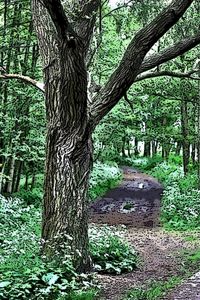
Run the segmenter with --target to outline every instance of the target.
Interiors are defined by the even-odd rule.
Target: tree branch
[[[140,75],[136,78],[135,82],[141,81],[147,79],[159,77],[166,76],[174,77],[179,78],[187,78],[195,80],[200,80],[200,77],[196,77],[191,75],[193,74],[199,71],[200,70],[193,70],[189,72],[185,73],[181,72],[170,71],[164,70],[163,71],[155,72],[151,72],[144,74]]]
[[[61,39],[65,39],[69,37],[69,35],[73,36],[74,38],[76,35],[76,34],[71,25],[65,13],[62,5],[60,0],[37,0],[45,6],[54,24],[57,31],[58,37]]]
[[[18,74],[0,74],[0,80],[3,80],[16,79],[26,83],[30,84],[35,87],[39,90],[43,92],[43,94],[45,90],[44,89],[44,84],[33,79],[27,76],[25,76]]]
[[[142,73],[149,70],[177,57],[178,56],[183,54],[196,46],[200,43],[200,33],[198,33],[198,34],[192,37],[184,39],[170,47],[167,48],[160,52],[159,53],[153,54],[147,57],[142,64],[138,74]]]
[[[146,54],[157,41],[177,22],[187,9],[191,5],[193,1],[191,0],[175,0],[149,24],[137,33],[129,45],[119,65],[115,71],[111,76],[108,81],[105,85],[95,97],[90,109],[91,121],[93,129],[98,123],[117,103],[121,99],[125,93],[133,83],[137,75]]]
[[[83,3],[81,11],[78,15],[75,27],[77,33],[83,40],[85,45],[86,51],[87,52],[89,48],[91,38],[93,33],[93,29],[95,24],[97,12],[101,2],[100,0],[92,0],[86,1],[88,0],[84,1],[83,2]]]

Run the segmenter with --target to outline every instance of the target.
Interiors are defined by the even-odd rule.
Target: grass
[[[159,282],[153,281],[151,282],[145,287],[136,288],[130,291],[124,300],[157,300],[166,295],[170,290],[174,288],[182,282],[182,280],[181,278],[177,276],[174,276],[172,277],[166,281],[157,281]]]

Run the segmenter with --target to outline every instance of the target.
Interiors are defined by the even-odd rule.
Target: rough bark
[[[68,243],[67,234],[73,237],[72,243],[75,263],[78,270],[88,270],[90,263],[88,252],[87,216],[87,195],[88,181],[92,159],[91,134],[97,124],[103,117],[122,97],[135,80],[146,54],[159,38],[175,24],[191,4],[192,0],[176,0],[156,18],[136,35],[128,47],[120,64],[111,77],[95,98],[93,104],[89,107],[87,91],[87,71],[85,62],[95,18],[95,13],[99,5],[98,1],[81,2],[81,17],[71,23],[59,0],[33,0],[33,9],[34,21],[44,68],[45,97],[47,116],[47,137],[46,170],[42,236],[44,240],[49,242],[44,244],[43,251],[49,258],[56,257],[62,259],[62,254],[56,256],[58,250],[64,254],[63,244]],[[80,252],[81,256],[76,253],[76,249]],[[54,243],[56,235],[58,238]],[[56,249],[51,248],[52,244]]]
[[[71,244],[74,254],[75,264],[78,270],[83,271],[89,270],[90,262],[88,253],[87,214],[87,196],[88,182],[91,166],[92,149],[91,142],[91,132],[88,120],[87,109],[87,73],[85,63],[85,47],[80,38],[76,36],[72,45],[67,38],[61,41],[59,47],[48,37],[49,30],[52,30],[52,24],[48,19],[46,23],[46,28],[39,23],[44,16],[44,8],[39,5],[37,1],[33,1],[33,6],[34,14],[40,15],[35,22],[36,29],[39,41],[44,66],[47,118],[47,146],[45,176],[45,188],[43,214],[42,238],[49,243],[44,243],[43,252],[49,257],[55,256],[55,250],[51,249],[52,244],[56,250],[63,251],[62,245],[69,242],[67,238],[68,234],[74,238]],[[52,54],[54,59],[53,64],[47,64],[48,60],[52,58]],[[60,239],[54,244],[54,236],[60,236]]]
[[[119,65],[107,82],[104,87],[102,87],[97,96],[94,97],[94,100],[90,110],[93,124],[94,127],[116,104],[123,96],[133,83],[142,65],[145,56],[151,48],[180,18],[193,1],[185,1],[177,0],[179,1],[174,1],[148,25],[138,32],[129,45]]]

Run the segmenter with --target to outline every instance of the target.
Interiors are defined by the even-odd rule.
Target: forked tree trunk
[[[90,260],[88,252],[88,236],[87,195],[88,185],[92,159],[92,152],[91,131],[88,119],[87,73],[85,62],[84,44],[78,37],[68,38],[59,42],[59,47],[54,35],[48,35],[49,30],[54,30],[47,16],[45,16],[44,8],[37,3],[33,1],[33,9],[37,11],[37,14],[41,14],[40,18],[36,18],[35,22],[44,69],[45,91],[46,100],[47,122],[46,167],[45,174],[42,235],[44,241],[43,252],[51,261],[53,257],[60,265],[65,256],[70,250],[66,248],[70,244],[72,248],[75,266],[78,271],[88,271],[90,268]],[[41,26],[41,19],[43,19],[46,27]],[[68,236],[74,237],[69,241]]]
[[[77,12],[75,8],[72,22],[65,13],[60,0],[32,0],[35,27],[39,43],[41,55],[43,62],[48,132],[47,141],[46,170],[42,236],[44,240],[49,242],[44,244],[43,249],[44,254],[51,259],[54,257],[62,263],[63,255],[68,250],[65,246],[69,241],[67,235],[73,236],[71,243],[74,254],[75,266],[80,271],[88,270],[90,265],[88,250],[87,211],[87,189],[92,158],[91,134],[97,124],[124,95],[136,78],[146,54],[165,32],[171,28],[178,20],[192,2],[188,0],[179,0],[177,5],[175,2],[135,36],[126,51],[119,66],[99,93],[90,101],[87,96],[87,73],[85,62],[95,22],[95,16],[101,1],[78,1]]]

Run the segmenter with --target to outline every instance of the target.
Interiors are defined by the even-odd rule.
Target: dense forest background
[[[103,162],[110,161],[120,162],[121,157],[146,156],[153,156],[159,153],[167,160],[171,153],[178,155],[183,152],[184,173],[188,173],[189,165],[198,161],[199,125],[199,81],[194,79],[198,76],[199,46],[187,53],[182,55],[170,62],[159,67],[151,74],[151,78],[144,74],[135,85],[113,110],[106,116],[97,128],[93,136],[95,143],[95,159]],[[37,181],[41,181],[44,168],[45,146],[45,116],[43,94],[35,88],[19,80],[1,80],[1,151],[0,163],[1,169],[0,192],[5,193],[14,193],[24,190],[34,190]],[[132,33],[142,26],[159,11],[164,2],[159,1],[155,4],[151,2],[145,3],[132,3],[111,9],[107,3],[103,4],[90,54],[89,67],[93,75],[91,79],[91,90],[93,91],[103,84],[119,61],[121,56],[131,39]],[[42,71],[37,42],[34,34],[29,1],[24,0],[19,3],[11,1],[1,2],[1,49],[1,73],[27,75],[42,82]],[[165,48],[173,44],[179,39],[188,36],[195,36],[198,32],[198,14],[199,4],[195,3],[180,22],[171,29],[154,47],[150,52],[160,53]]]
[[[69,247],[63,264],[64,268],[55,266],[53,262],[46,263],[44,257],[40,257],[41,209],[43,196],[47,123],[46,119],[43,77],[44,68],[40,55],[31,12],[30,1],[0,0],[0,7],[0,201],[0,238],[2,245],[0,263],[0,299],[27,299],[92,300],[98,295],[99,287],[90,275],[79,274],[74,266]],[[184,15],[153,47],[147,54],[147,58],[154,55],[163,55],[164,51],[180,41],[179,46],[193,39],[195,47],[186,52],[182,51],[179,56],[138,75],[134,84],[117,104],[98,124],[92,136],[93,142],[93,167],[89,182],[88,198],[90,203],[110,189],[118,185],[122,177],[120,166],[128,166],[137,168],[155,177],[163,184],[164,188],[161,211],[161,222],[164,229],[179,232],[186,231],[191,233],[200,229],[199,207],[200,203],[200,62],[199,30],[200,2],[195,0]],[[107,1],[103,1],[98,12],[92,42],[87,56],[88,80],[88,90],[91,98],[95,96],[120,62],[124,52],[137,31],[148,23],[166,7],[166,1],[131,1],[112,5]],[[134,270],[138,264],[138,254],[115,234],[115,229],[106,227],[102,229],[91,225],[89,233],[90,239],[90,252],[97,271],[115,274]],[[193,262],[190,266],[191,274],[199,268],[200,246],[192,257]],[[135,292],[123,299],[139,299],[142,294],[142,287],[137,298]],[[72,9],[67,7],[64,0],[63,4],[70,15]],[[73,294],[79,290],[83,291],[81,295]],[[186,276],[188,263],[183,274]],[[151,300],[160,298],[143,298]]]

